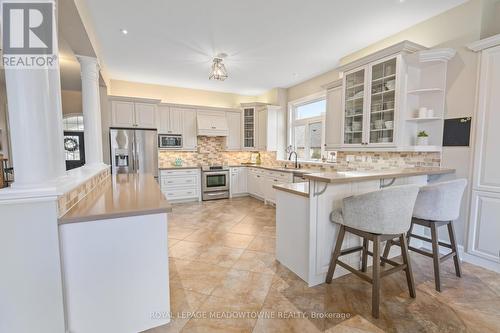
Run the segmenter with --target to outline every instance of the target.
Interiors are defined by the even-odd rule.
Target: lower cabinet
[[[246,195],[248,194],[247,183],[247,167],[230,167],[230,196],[232,197]]]
[[[291,183],[293,182],[293,174],[291,173],[275,171],[257,168],[248,168],[247,185],[248,189],[248,193],[253,196],[262,199],[267,202],[275,203],[276,191],[272,186],[276,184]]]
[[[167,170],[160,170],[160,175],[159,179],[161,191],[169,201],[201,201],[200,169],[185,169],[173,170],[169,169]]]

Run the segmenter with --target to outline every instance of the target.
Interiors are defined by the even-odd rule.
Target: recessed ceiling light
[[[128,30],[124,29],[122,29],[120,30],[123,35],[127,35],[128,34]]]

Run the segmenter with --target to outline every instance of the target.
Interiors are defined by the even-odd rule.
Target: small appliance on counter
[[[202,166],[202,201],[229,198],[229,168],[224,166]]]

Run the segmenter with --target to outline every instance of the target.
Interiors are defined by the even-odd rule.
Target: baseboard
[[[495,272],[500,273],[500,263],[491,261],[471,254],[467,253],[462,245],[457,246],[459,252],[460,260],[471,264],[479,266],[486,269],[491,270]],[[425,243],[427,242],[422,242],[422,247],[427,250],[432,250],[431,244]],[[440,246],[440,254],[445,254],[449,252],[449,249],[444,248]]]

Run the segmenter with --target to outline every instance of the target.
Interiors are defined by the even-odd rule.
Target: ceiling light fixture
[[[209,74],[209,79],[211,80],[215,80],[224,81],[228,76],[228,74],[224,64],[222,62],[225,57],[227,57],[227,54],[223,53],[219,53],[213,60],[213,62],[210,75]]]
[[[127,35],[128,33],[129,32],[125,29],[122,29],[120,30],[122,34]]]

